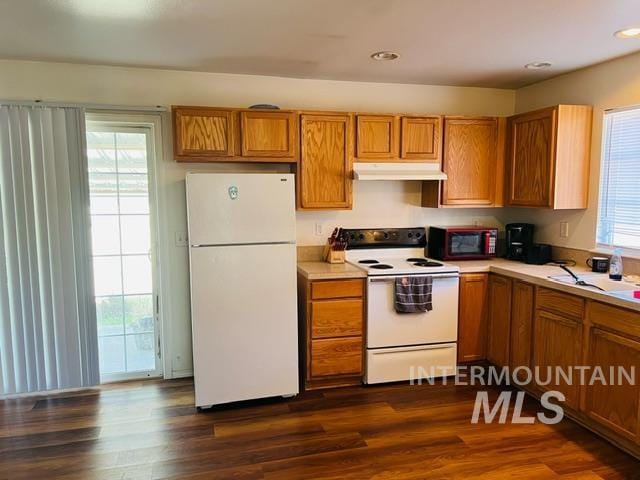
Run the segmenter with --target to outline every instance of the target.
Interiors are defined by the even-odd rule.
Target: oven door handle
[[[406,276],[400,275],[392,277],[372,277],[368,280],[373,283],[380,283],[384,282],[389,283],[393,282],[397,278],[403,278]],[[459,278],[459,274],[444,274],[442,275],[434,274],[432,275],[424,275],[431,277],[435,279],[448,278]],[[410,276],[418,276],[418,275],[407,275]],[[419,275],[419,276],[423,276],[423,275]]]
[[[367,350],[373,355],[381,355],[397,353],[402,353],[415,351],[434,350],[438,350],[451,349],[454,345],[450,343],[445,344],[427,345],[414,346],[403,348],[399,348],[387,349],[378,351],[374,350]]]

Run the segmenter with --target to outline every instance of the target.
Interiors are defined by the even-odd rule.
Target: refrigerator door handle
[[[250,246],[273,245],[295,245],[296,241],[282,241],[278,242],[254,242],[244,243],[222,244],[197,244],[191,245],[192,248],[209,247],[219,247],[242,246]]]

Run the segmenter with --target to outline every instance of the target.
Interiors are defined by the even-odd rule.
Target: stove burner
[[[364,264],[378,264],[379,262],[379,261],[372,259],[363,259],[365,260],[361,260],[357,263]]]
[[[408,262],[423,262],[428,261],[426,258],[412,257],[405,260]]]
[[[415,266],[424,267],[437,267],[442,266],[442,264],[438,262],[430,261],[421,261],[414,263]]]
[[[393,266],[386,264],[378,264],[371,265],[370,269],[392,269],[393,267]]]

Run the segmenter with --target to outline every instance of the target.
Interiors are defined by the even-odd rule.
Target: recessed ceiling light
[[[548,68],[552,66],[552,63],[544,61],[542,62],[531,62],[525,65],[524,67],[528,69],[543,69]]]
[[[615,33],[614,35],[619,38],[640,38],[640,27],[633,27],[631,28],[623,29],[616,32]]]
[[[373,53],[370,57],[372,58],[372,59],[381,61],[383,60],[387,61],[392,60],[399,58],[399,54],[389,51],[381,51]]]

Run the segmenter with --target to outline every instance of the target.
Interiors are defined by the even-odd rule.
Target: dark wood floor
[[[388,386],[347,388],[307,393],[289,401],[264,401],[233,408],[219,408],[199,414],[193,407],[193,384],[191,379],[171,381],[152,381],[113,385],[80,393],[0,402],[0,478],[135,479],[165,478],[212,479],[482,479],[627,479],[640,477],[640,462],[567,419],[558,425],[470,424],[476,391],[475,387],[392,385]],[[529,399],[526,410],[532,414],[538,405]]]

